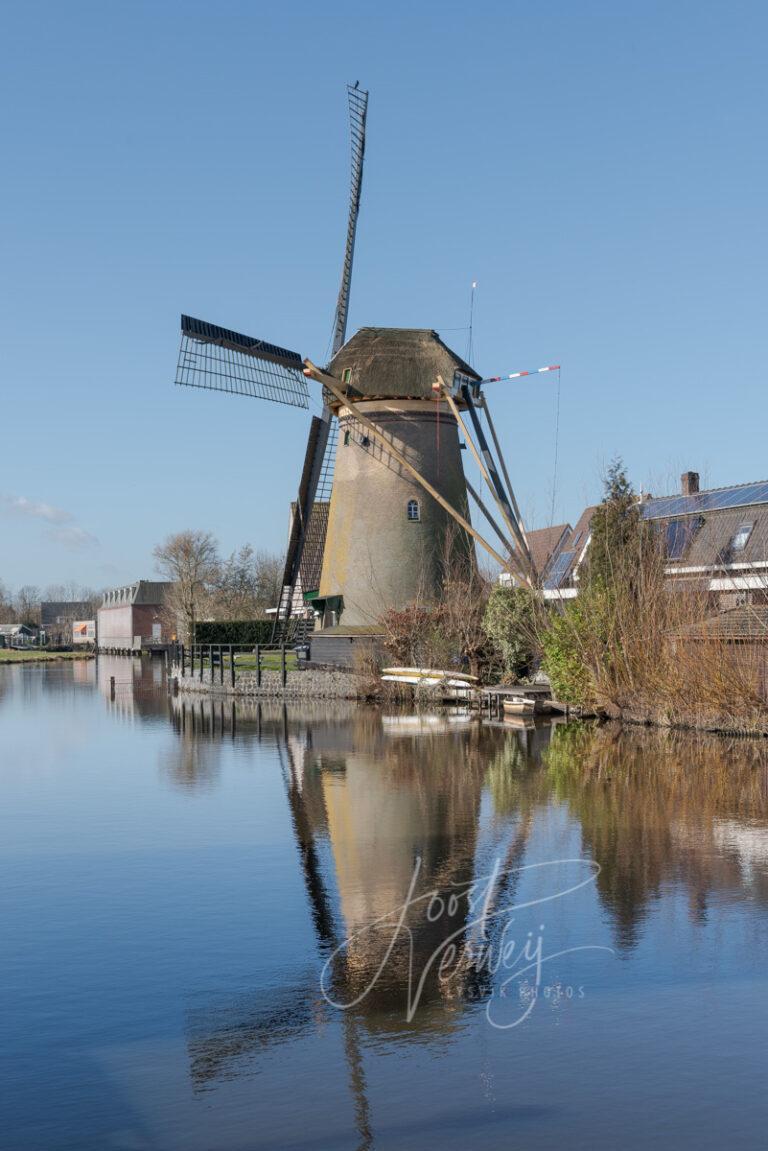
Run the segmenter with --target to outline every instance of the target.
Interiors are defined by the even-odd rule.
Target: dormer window
[[[418,500],[413,499],[408,501],[407,508],[407,519],[411,522],[420,522],[420,505]]]
[[[352,369],[348,367],[342,370],[342,382],[347,385],[351,383],[352,373]]]

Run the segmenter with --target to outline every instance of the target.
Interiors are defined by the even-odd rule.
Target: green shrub
[[[195,629],[195,641],[199,644],[265,645],[270,643],[272,634],[273,624],[268,618],[242,621],[205,621],[197,623]]]
[[[483,618],[483,628],[492,641],[502,660],[505,674],[509,677],[520,678],[531,673],[537,661],[540,650],[538,634],[543,614],[541,603],[531,591],[525,588],[511,588],[498,586],[490,593]]]
[[[552,612],[548,629],[542,634],[543,659],[542,666],[550,681],[554,698],[573,705],[583,705],[591,703],[594,697],[592,678],[589,668],[588,655],[592,645],[594,618],[590,620],[581,600],[576,599],[567,603],[562,611]]]

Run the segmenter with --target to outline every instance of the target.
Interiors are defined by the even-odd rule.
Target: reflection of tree
[[[602,869],[596,883],[601,898],[615,918],[619,945],[629,948],[636,944],[638,927],[665,883],[678,882],[687,887],[692,916],[704,917],[711,892],[742,887],[744,878],[737,851],[723,852],[718,827],[723,820],[734,816],[765,821],[768,816],[768,749],[760,742],[667,731],[606,727],[595,729],[573,725],[556,729],[546,759],[555,794],[567,803],[580,822],[584,845]],[[768,884],[765,875],[756,877],[756,893],[768,901]]]

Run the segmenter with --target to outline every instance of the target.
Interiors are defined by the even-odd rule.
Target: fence
[[[288,670],[296,669],[297,658],[293,648],[289,648],[284,644],[279,646],[240,644],[195,644],[189,646],[181,645],[177,648],[176,659],[182,676],[198,676],[202,683],[206,669],[211,669],[210,683],[214,683],[218,671],[220,685],[225,684],[225,675],[234,688],[238,669],[255,673],[257,686],[261,684],[262,671],[280,671],[282,686],[286,686]]]

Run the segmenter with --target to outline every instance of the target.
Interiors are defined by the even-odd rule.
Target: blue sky
[[[371,90],[367,160],[349,329],[366,324],[436,328],[463,354],[470,282],[477,279],[475,364],[489,375],[556,362],[563,364],[556,518],[574,520],[585,503],[598,498],[604,463],[619,452],[637,485],[665,492],[691,467],[711,486],[766,477],[763,333],[768,274],[767,233],[768,7],[759,3],[419,3],[144,3],[6,3],[2,4],[0,283],[0,523],[0,579],[11,585],[76,580],[99,586],[152,574],[151,547],[171,531],[197,526],[215,532],[225,552],[245,542],[281,549],[306,435],[308,414],[250,400],[173,388],[181,310],[323,358],[328,342],[342,257],[348,178],[346,83],[358,79]],[[519,501],[537,527],[550,522],[556,395],[551,375],[523,384],[495,385],[494,409]]]

